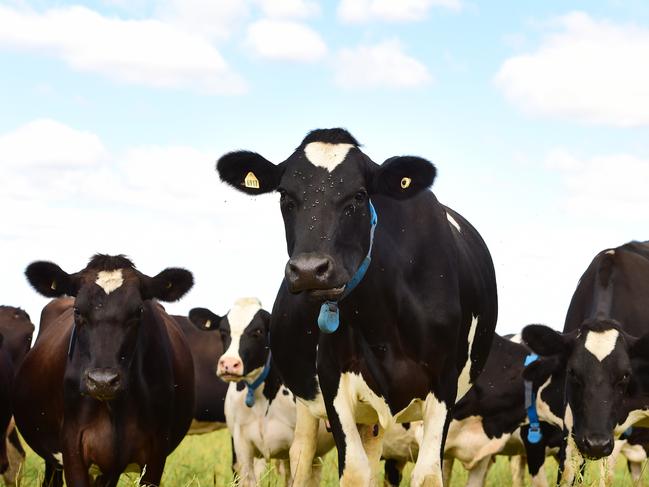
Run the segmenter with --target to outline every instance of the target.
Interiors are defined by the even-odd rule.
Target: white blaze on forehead
[[[465,395],[471,386],[470,378],[471,362],[471,355],[473,343],[478,323],[478,317],[472,315],[472,320],[467,338],[468,342],[467,353],[467,360],[458,378],[458,381],[456,397],[456,402]]]
[[[610,329],[602,332],[589,331],[585,343],[585,348],[601,362],[614,350],[617,339],[619,335],[618,331],[614,329]]]
[[[456,228],[458,232],[461,232],[461,229],[458,222],[447,212],[446,215],[448,220],[450,224]]]
[[[615,250],[612,249],[607,251],[604,253],[611,255],[615,255]]]
[[[256,298],[239,298],[235,303],[227,315],[228,321],[230,328],[231,341],[230,345],[222,357],[229,357],[241,359],[239,352],[239,345],[241,337],[246,328],[250,323],[256,314],[261,308],[261,302]]]
[[[95,283],[104,290],[105,293],[108,294],[122,286],[124,280],[123,279],[122,269],[119,269],[111,271],[98,271],[97,276]]]
[[[331,173],[339,164],[343,162],[351,148],[356,147],[352,144],[346,143],[335,144],[322,142],[311,142],[305,146],[304,151],[307,158],[313,165],[324,168]]]

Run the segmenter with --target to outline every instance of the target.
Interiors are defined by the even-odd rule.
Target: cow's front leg
[[[239,480],[237,484],[243,487],[255,487],[256,485],[254,457],[254,451],[253,446],[251,443],[240,430],[240,426],[236,426],[232,432],[233,444],[239,469],[238,470]]]
[[[348,384],[347,375],[340,376],[338,387],[332,388],[336,393],[330,393],[328,385],[321,380],[324,398],[328,416],[338,453],[338,460],[340,483],[340,487],[366,487],[370,485],[371,475],[371,468],[355,419],[355,408],[357,404],[357,398],[353,390]]]
[[[311,414],[307,406],[298,399],[296,402],[296,425],[294,434],[294,438],[289,450],[290,464],[290,469],[292,478],[291,485],[298,487],[307,485],[312,475],[312,466],[316,451],[319,420]]]
[[[361,435],[361,440],[371,468],[371,485],[379,485],[380,469],[380,464],[383,447],[384,428],[379,424],[373,425],[359,425],[359,431]]]
[[[63,449],[62,456],[64,468],[65,485],[76,487],[91,487],[91,481],[88,470],[88,467],[79,452],[80,448],[74,444],[64,444]]]
[[[449,409],[444,402],[439,400],[432,392],[427,395],[423,410],[423,436],[418,457],[412,473],[411,482],[411,487],[443,487],[441,463],[441,454],[443,446],[444,432],[450,418]]]

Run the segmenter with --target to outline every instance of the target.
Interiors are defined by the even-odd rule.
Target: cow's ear
[[[41,261],[37,261],[29,265],[26,269],[25,274],[28,281],[34,289],[42,295],[49,298],[64,296],[62,295],[76,296],[79,288],[79,278],[77,274],[70,275],[64,271],[57,265],[51,262]]]
[[[194,308],[189,311],[189,320],[198,328],[202,330],[214,330],[218,329],[221,319],[222,318],[206,308]]]
[[[632,359],[642,359],[649,362],[649,333],[648,333],[634,340],[630,345],[630,350],[629,354]]]
[[[238,151],[229,153],[223,156],[218,160],[216,168],[222,181],[243,192],[254,195],[266,193],[276,190],[280,182],[283,171],[283,168],[272,163],[257,153],[246,151]]]
[[[433,183],[436,176],[436,168],[432,163],[423,158],[412,156],[401,156],[399,157],[393,157],[385,161],[377,170],[373,176],[371,186],[371,193],[385,195],[397,199],[407,199],[430,187]]]
[[[527,325],[522,332],[522,339],[533,352],[542,356],[565,355],[571,348],[573,338],[573,334],[568,333],[563,334],[545,325]]]
[[[264,323],[266,330],[270,330],[270,324],[271,314],[267,311],[263,309],[259,309],[259,314]]]
[[[176,301],[183,297],[192,287],[194,282],[192,273],[184,269],[178,268],[167,268],[154,277],[142,276],[141,292],[144,299],[156,299],[168,302]]]
[[[559,357],[555,356],[550,357],[541,357],[527,366],[523,371],[523,376],[524,380],[532,382],[535,390],[541,387],[551,375],[561,367],[562,363]]]

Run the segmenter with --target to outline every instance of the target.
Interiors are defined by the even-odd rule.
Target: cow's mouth
[[[347,286],[343,285],[335,288],[325,289],[315,289],[307,291],[308,295],[311,299],[319,301],[328,300],[335,300],[339,298],[343,293],[346,287]]]
[[[217,376],[222,380],[226,382],[240,382],[244,377],[244,376],[237,374],[223,374]]]

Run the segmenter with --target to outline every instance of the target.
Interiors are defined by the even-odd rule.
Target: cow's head
[[[626,334],[615,320],[597,318],[584,321],[579,330],[561,333],[542,325],[530,325],[523,330],[523,339],[533,351],[546,359],[543,363],[553,364],[553,369],[565,369],[566,426],[571,429],[578,448],[586,457],[599,458],[610,455],[614,445],[614,429],[620,422],[624,398],[638,387],[635,370],[646,365],[649,349],[649,334],[639,339]]]
[[[65,377],[78,383],[80,392],[100,400],[111,400],[128,388],[128,372],[139,345],[146,339],[147,325],[153,323],[151,314],[157,305],[148,300],[177,301],[194,285],[191,272],[177,268],[168,268],[151,278],[138,271],[130,260],[123,256],[96,255],[90,261],[86,268],[74,274],[68,274],[54,263],[41,261],[30,264],[26,270],[27,279],[38,292],[47,297],[74,296],[74,326],[70,343],[70,358],[80,367],[72,369],[78,377]]]
[[[269,351],[268,335],[270,320],[270,314],[261,308],[261,302],[255,298],[242,298],[237,300],[226,316],[221,317],[204,308],[196,308],[191,310],[189,316],[194,325],[201,329],[217,329],[221,331],[224,342],[225,353],[219,358],[217,366],[217,374],[223,381],[234,382],[245,380],[250,383],[260,375],[266,363]]]
[[[334,299],[340,295],[368,252],[370,241],[370,197],[381,195],[397,199],[410,198],[430,186],[436,175],[435,167],[429,162],[417,157],[392,157],[379,166],[360,150],[358,142],[344,129],[312,130],[287,160],[275,165],[256,153],[243,151],[226,154],[217,162],[217,169],[222,180],[239,190],[253,195],[275,191],[280,192],[280,205],[284,221],[289,260],[286,266],[285,275],[289,290],[294,293],[304,292],[317,299]]]

